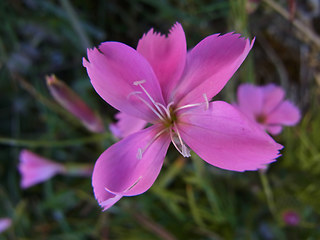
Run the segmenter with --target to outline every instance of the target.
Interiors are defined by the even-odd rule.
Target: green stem
[[[271,189],[267,175],[262,171],[259,171],[260,180],[261,180],[264,192],[266,196],[267,200],[268,207],[274,218],[277,219],[276,209],[274,199],[273,193]]]
[[[71,146],[87,144],[88,143],[99,142],[103,140],[110,139],[110,133],[106,133],[102,134],[96,134],[92,136],[88,137],[72,139],[62,140],[52,140],[48,141],[44,140],[32,140],[16,139],[12,138],[0,137],[0,144],[12,146],[34,147],[67,147]]]
[[[76,127],[83,127],[83,125],[79,120],[66,110],[47,98],[36,90],[25,78],[17,74],[15,74],[11,77],[19,82],[22,87],[32,96],[48,108],[61,116],[67,121],[72,124]]]
[[[92,45],[84,30],[83,30],[80,22],[78,18],[77,14],[69,0],[60,0],[61,5],[62,5],[66,12],[72,25],[79,37],[83,47],[83,50],[85,50],[90,47],[92,46]]]

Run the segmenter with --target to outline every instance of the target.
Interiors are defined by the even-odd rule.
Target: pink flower
[[[300,221],[300,217],[299,215],[296,211],[292,210],[286,210],[286,211],[282,213],[282,216],[283,220],[287,225],[292,226],[297,226],[299,225],[301,220]]]
[[[58,103],[76,117],[81,121],[86,128],[92,132],[98,132],[96,133],[102,132],[105,130],[102,122],[100,117],[92,111],[82,99],[70,88],[63,82],[58,79],[54,74],[50,76],[46,76],[46,82],[51,94]]]
[[[150,188],[160,172],[166,153],[171,142],[184,157],[190,157],[190,148],[208,163],[221,168],[236,171],[255,170],[273,161],[279,156],[278,150],[282,147],[232,106],[222,101],[209,102],[224,86],[241,64],[252,47],[252,43],[238,34],[212,35],[203,40],[191,50],[187,52],[185,36],[182,26],[178,23],[173,26],[167,37],[159,34],[151,30],[141,38],[138,44],[137,50],[118,42],[103,42],[98,49],[88,49],[88,61],[84,59],[83,63],[86,68],[92,84],[99,95],[107,102],[121,112],[119,118],[122,123],[126,137],[110,147],[99,157],[94,168],[92,182],[95,196],[99,203],[105,210],[109,208],[123,196],[131,196],[141,194]],[[137,131],[136,122],[142,121],[152,125],[144,129]],[[129,122],[125,116],[133,117]],[[130,131],[135,133],[127,135]]]
[[[37,184],[48,180],[54,176],[58,174],[68,175],[69,176],[73,176],[88,177],[92,175],[92,164],[75,164],[73,163],[69,164],[65,164],[57,163],[51,160],[42,157],[30,151],[26,150],[22,150],[20,154],[20,162],[18,167],[22,177],[21,180],[21,188],[27,188]]]
[[[288,126],[292,126],[298,123],[300,119],[300,112],[298,108],[289,101],[284,99],[285,94],[284,90],[280,87],[273,84],[269,84],[265,86],[255,86],[251,84],[243,84],[238,88],[237,97],[238,101],[237,106],[247,117],[256,122],[265,130],[274,135],[279,134],[282,130],[282,125]]]
[[[1,233],[8,229],[11,225],[12,224],[12,220],[9,218],[0,218],[0,233]]]
[[[20,162],[18,167],[22,177],[21,182],[21,188],[27,188],[42,182],[46,181],[56,175],[56,174],[63,173],[65,170],[64,166],[62,165],[42,157],[32,152],[27,150],[23,150],[20,154]]]

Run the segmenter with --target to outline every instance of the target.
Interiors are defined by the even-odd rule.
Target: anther
[[[205,105],[205,110],[208,110],[209,108],[209,102],[206,94],[204,92],[203,97],[204,97],[206,106]]]
[[[133,85],[137,86],[146,82],[145,80],[139,80],[141,81],[137,81],[133,82]]]
[[[143,156],[143,155],[148,149],[154,141],[158,139],[165,131],[166,131],[168,130],[164,129],[159,132],[148,142],[147,143],[144,147],[145,148],[138,148],[137,155],[136,154],[137,159],[141,160]]]
[[[177,128],[175,126],[175,130],[171,129],[170,130],[170,137],[173,144],[180,154],[184,157],[191,157],[189,148],[185,145],[181,138],[181,137]]]
[[[137,153],[137,157],[136,155],[137,159],[141,160],[142,158],[142,150],[143,149],[139,148]]]

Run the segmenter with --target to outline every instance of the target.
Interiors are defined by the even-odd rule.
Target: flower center
[[[190,108],[202,105],[206,105],[205,106],[206,111],[209,107],[209,102],[206,94],[203,94],[204,102],[194,104],[190,104],[178,107],[174,107],[174,102],[170,102],[167,106],[155,101],[143,86],[142,84],[146,82],[146,80],[139,81],[135,81],[132,85],[139,86],[142,91],[137,91],[130,93],[128,97],[135,95],[139,99],[153,112],[163,125],[163,129],[157,134],[154,137],[143,149],[141,148],[138,149],[137,158],[141,159],[143,154],[148,148],[159,136],[165,132],[169,132],[170,137],[173,144],[178,151],[185,157],[190,157],[190,151],[187,145],[183,141],[180,134],[177,126],[178,118],[178,112],[183,109]],[[151,104],[139,95],[145,93],[149,100],[150,100]]]
[[[256,116],[256,121],[261,124],[264,124],[266,120],[267,116],[266,118],[266,115],[262,114],[260,114]]]

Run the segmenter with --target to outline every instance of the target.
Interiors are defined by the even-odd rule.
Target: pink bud
[[[298,213],[296,211],[292,210],[288,210],[284,212],[283,211],[282,218],[283,216],[283,220],[287,225],[291,226],[295,226],[299,225],[300,221],[300,217]]]
[[[20,162],[18,167],[22,177],[21,182],[21,188],[27,188],[49,179],[59,173],[65,173],[65,167],[61,164],[52,161],[42,157],[32,152],[27,150],[23,150],[20,154]]]
[[[0,233],[1,233],[10,227],[12,223],[12,220],[9,218],[0,218]]]
[[[83,124],[87,129],[93,132],[102,132],[105,130],[100,117],[92,111],[82,99],[70,88],[66,84],[60,80],[54,75],[46,76],[46,82],[51,94],[58,103],[72,114],[78,118]]]

